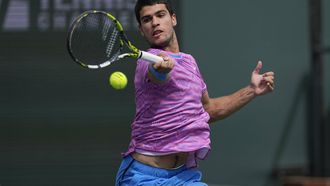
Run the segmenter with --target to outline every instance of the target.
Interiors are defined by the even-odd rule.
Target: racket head
[[[122,58],[127,57],[132,57],[137,58],[139,51],[130,48],[130,43],[124,33],[123,27],[120,23],[114,16],[107,12],[101,11],[91,10],[93,11],[87,11],[83,13],[74,20],[69,30],[67,40],[67,48],[70,55],[73,60],[80,65],[87,68],[92,69],[96,69],[103,68]],[[132,53],[123,54],[124,45],[128,46]]]

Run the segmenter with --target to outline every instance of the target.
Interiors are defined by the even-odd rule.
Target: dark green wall
[[[181,0],[182,11],[181,15],[182,37],[184,41],[181,46],[184,51],[191,53],[198,59],[201,70],[207,83],[210,96],[215,97],[229,94],[249,84],[250,75],[259,59],[264,62],[263,72],[271,70],[275,72],[276,76],[275,91],[271,94],[256,99],[247,106],[229,118],[218,122],[212,126],[212,151],[206,161],[201,164],[205,179],[209,183],[235,185],[263,185],[266,181],[267,176],[272,169],[276,154],[280,155],[277,164],[279,168],[302,167],[306,166],[307,161],[306,134],[306,97],[307,85],[306,78],[309,73],[310,61],[308,23],[308,2],[299,0],[285,1],[286,0],[272,1],[257,0],[249,1],[242,0],[224,1],[195,1]],[[327,108],[329,109],[329,87],[329,58],[327,58],[325,69],[326,75],[325,83]],[[329,21],[323,22],[327,24],[325,34],[329,46]],[[329,2],[324,1],[324,9],[328,10],[325,17],[329,20]],[[282,153],[278,153],[280,139],[284,139],[281,149]]]
[[[73,62],[67,53],[66,46],[67,24],[60,28],[55,28],[54,16],[65,15],[67,22],[73,15],[83,11],[83,9],[72,9],[72,1],[57,1],[70,8],[65,10],[56,10],[54,1],[45,1],[50,3],[48,9],[43,10],[41,1],[20,1],[21,12],[25,12],[26,5],[30,8],[27,12],[30,26],[26,29],[20,30],[4,30],[4,20],[9,11],[9,7],[13,1],[4,0],[0,2],[0,132],[0,185],[4,186],[9,185],[113,185],[116,172],[121,160],[121,153],[127,150],[130,132],[130,125],[133,119],[135,110],[134,99],[133,79],[135,66],[134,59],[115,64],[111,67],[97,71],[84,69]],[[143,49],[147,47],[137,30],[133,11],[123,7],[116,7],[112,10],[118,15],[122,12],[130,12],[129,17],[128,37],[138,46]],[[126,73],[128,80],[128,87],[122,91],[116,91],[109,86],[108,81],[109,75],[116,70]],[[40,15],[46,15],[46,26],[42,29],[37,25]],[[123,1],[110,1],[116,4]]]
[[[24,31],[0,31],[0,185],[112,185],[120,160],[120,153],[126,150],[129,140],[130,124],[134,116],[134,93],[133,86],[134,64],[117,63],[114,67],[98,71],[88,71],[73,63],[66,51],[65,44],[66,33],[65,28],[57,29],[51,26],[42,31],[37,25],[37,17],[43,12],[72,15],[80,11],[66,11],[42,10],[40,1],[27,1],[31,7],[30,14],[31,27]],[[280,167],[304,166],[306,162],[306,140],[305,85],[303,81],[309,70],[308,22],[307,1],[295,0],[264,1],[260,0],[246,1],[242,0],[226,1],[197,1],[177,0],[179,23],[178,29],[182,51],[192,53],[197,59],[209,90],[210,96],[214,97],[228,94],[248,84],[250,75],[258,59],[264,60],[264,70],[274,70],[277,78],[275,93],[254,100],[246,107],[226,120],[220,121],[212,126],[212,151],[207,160],[200,163],[206,182],[213,184],[246,185],[262,185],[269,173],[284,128],[291,126],[291,130],[285,144],[281,158],[279,163]],[[115,91],[108,84],[108,76],[115,70],[125,72],[129,79],[128,87],[123,91]],[[141,48],[148,47],[133,26],[128,36]],[[326,107],[330,109],[330,74],[326,73],[325,83]],[[326,30],[324,34],[327,44],[330,45],[329,10],[325,14]],[[0,0],[0,23],[2,27],[3,16],[8,0]],[[325,73],[330,70],[329,56],[326,57]],[[324,0],[326,10],[330,9],[329,2]],[[61,1],[68,3],[72,1]]]

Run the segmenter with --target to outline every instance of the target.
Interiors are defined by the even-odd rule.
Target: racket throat
[[[127,57],[134,58],[139,58],[139,55],[134,54],[130,53],[127,53],[119,55],[117,60],[119,60]]]

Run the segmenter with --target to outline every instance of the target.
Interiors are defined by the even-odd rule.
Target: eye
[[[151,17],[143,17],[141,20],[142,23],[147,23],[151,21]]]
[[[165,16],[166,14],[166,12],[161,12],[157,14],[157,17],[161,18]]]

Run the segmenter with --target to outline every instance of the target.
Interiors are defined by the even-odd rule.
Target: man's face
[[[145,37],[151,46],[156,46],[165,47],[172,41],[174,34],[174,28],[173,28],[177,23],[175,14],[171,15],[167,9],[165,4],[154,4],[156,5],[147,6],[143,7],[140,12],[140,30],[141,34]]]

